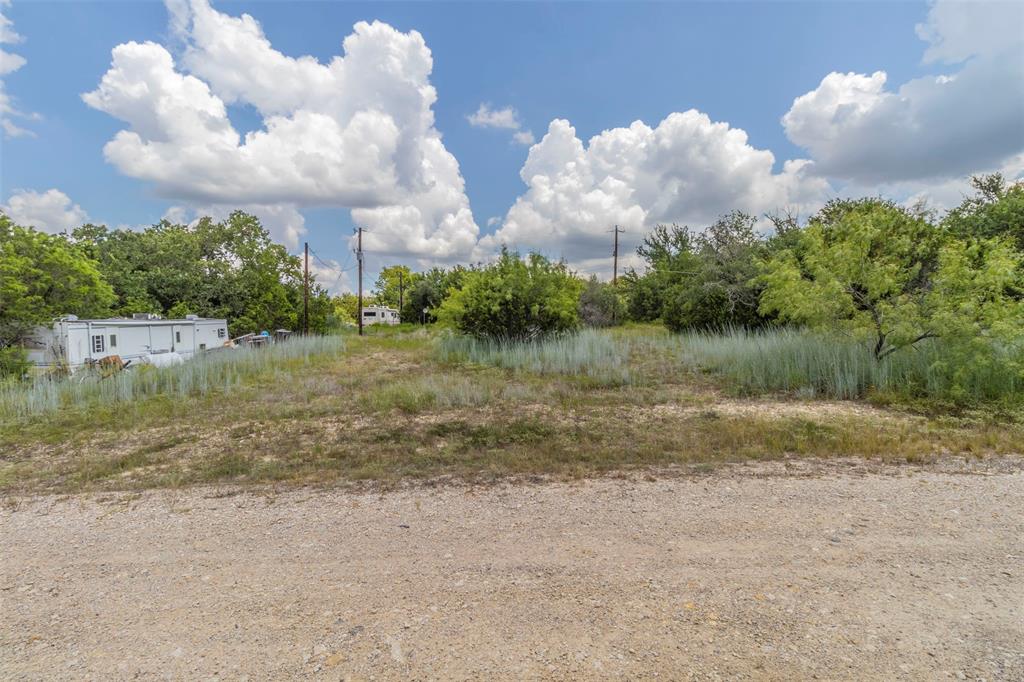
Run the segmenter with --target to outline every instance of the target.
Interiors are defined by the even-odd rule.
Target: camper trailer
[[[72,315],[61,318],[50,327],[39,327],[26,345],[30,361],[37,366],[67,365],[71,370],[95,362],[109,356],[119,356],[124,361],[149,362],[160,365],[168,357],[187,359],[205,350],[220,347],[229,341],[227,324],[225,319],[205,319],[191,314],[184,319],[163,319],[153,314],[136,314],[132,318],[80,319]]]
[[[395,325],[400,324],[399,311],[393,308],[382,306],[368,306],[363,308],[362,316],[363,316],[363,326],[377,324]]]

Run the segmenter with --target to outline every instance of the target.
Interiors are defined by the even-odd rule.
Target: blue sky
[[[981,56],[963,59],[952,45],[942,59],[925,59],[928,46],[914,27],[932,20],[940,33],[954,22],[931,4],[911,2],[869,3],[442,3],[219,2],[212,9],[230,19],[251,14],[274,50],[288,57],[310,55],[326,65],[359,21],[382,20],[402,34],[418,30],[434,58],[428,81],[437,91],[434,128],[459,167],[479,238],[505,227],[500,240],[566,257],[583,269],[603,270],[598,223],[633,220],[631,244],[654,222],[677,218],[696,221],[727,206],[715,204],[691,214],[677,206],[694,206],[695,196],[681,194],[673,209],[660,210],[658,198],[615,203],[606,216],[573,212],[569,196],[556,209],[537,198],[549,184],[528,187],[520,176],[530,147],[514,142],[509,129],[472,126],[467,118],[482,104],[514,108],[519,124],[540,142],[553,119],[566,119],[583,145],[593,136],[640,121],[653,129],[670,114],[693,109],[746,134],[748,147],[775,155],[766,176],[791,185],[782,175],[785,160],[808,159],[829,172],[815,173],[814,191],[787,194],[731,188],[720,170],[709,193],[735,198],[739,208],[771,210],[771,201],[811,208],[817,200],[848,191],[879,191],[903,198],[930,191],[938,204],[959,192],[967,173],[994,170],[1018,172],[1015,159],[1024,146],[1020,127],[1010,121],[1024,97],[1012,66],[1006,69],[1006,113],[995,122],[1005,126],[1005,154],[989,153],[972,166],[954,165],[933,175],[925,162],[890,178],[836,145],[809,107],[789,129],[780,122],[799,96],[815,91],[828,74],[886,74],[886,92],[914,79],[952,73],[986,57],[982,52],[1001,11],[1015,21],[1015,9],[998,5],[973,36],[953,36]],[[3,48],[24,58],[24,65],[4,76],[4,88],[20,115],[11,119],[25,134],[4,136],[0,150],[0,201],[13,213],[15,192],[59,190],[90,219],[112,225],[147,225],[160,219],[171,207],[203,209],[202,203],[176,193],[167,182],[129,171],[104,158],[103,145],[133,124],[83,101],[80,95],[96,90],[111,65],[111,49],[129,41],[160,43],[174,56],[177,70],[189,73],[178,59],[185,43],[199,45],[200,38],[174,34],[163,2],[59,2],[14,0],[2,10],[21,39]],[[345,262],[353,219],[346,206],[298,198],[294,204],[304,219],[305,239],[324,259]],[[497,243],[436,247],[429,219],[418,247],[396,225],[383,229],[374,259],[422,263],[477,259]],[[226,102],[229,121],[240,135],[264,128],[264,115],[243,96],[235,103],[201,75]],[[536,148],[537,164],[556,185],[561,161]],[[701,176],[688,167],[665,175],[674,181],[684,175],[691,192],[701,193]],[[631,188],[632,197],[653,195],[667,179],[652,178],[652,187]],[[678,159],[691,152],[678,137],[667,142]],[[893,128],[907,124],[905,112],[893,115]],[[518,198],[530,205],[514,214],[508,213]],[[914,109],[913,117],[953,115]],[[1004,40],[1006,51],[1019,49],[1012,35]],[[685,126],[673,135],[693,136],[693,128]],[[825,122],[838,121],[836,105]],[[751,186],[761,187],[768,180],[753,178]],[[632,177],[632,170],[622,170],[615,178]],[[921,109],[936,98],[921,96]],[[958,128],[945,136],[964,136]],[[231,193],[218,197],[229,205]]]

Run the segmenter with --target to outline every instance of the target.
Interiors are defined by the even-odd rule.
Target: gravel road
[[[954,466],[913,468],[836,463],[749,465],[697,477],[630,478],[489,487],[414,487],[382,494],[336,490],[240,491],[202,489],[129,495],[7,499],[1,514],[0,675],[3,679],[165,678],[290,679],[506,678],[831,679],[1024,679],[1024,473],[1018,464],[985,466],[969,473]]]

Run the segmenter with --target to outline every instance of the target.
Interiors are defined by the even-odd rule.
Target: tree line
[[[237,211],[221,222],[205,217],[192,227],[164,221],[143,230],[111,229],[101,225],[86,224],[69,233],[53,235],[15,224],[0,212],[0,375],[21,373],[26,366],[21,345],[33,329],[67,313],[85,317],[129,316],[134,313],[153,313],[177,319],[189,314],[228,320],[230,336],[280,328],[299,329],[303,313],[303,273],[301,260],[273,241],[256,217]],[[309,322],[311,331],[325,332],[331,322],[333,303],[325,290],[314,281],[310,287]]]
[[[493,263],[414,271],[403,264],[383,268],[366,303],[399,308],[403,323],[440,323],[471,336],[512,341],[525,341],[586,326],[602,327],[631,322],[660,322],[673,331],[796,325],[865,340],[878,360],[936,338],[948,344],[950,362],[1001,362],[1011,371],[1024,373],[1024,185],[992,175],[973,178],[974,195],[940,217],[923,206],[907,207],[879,198],[833,200],[803,223],[790,215],[758,217],[734,210],[699,231],[676,225],[656,225],[637,250],[645,267],[624,273],[617,285],[577,276],[565,263],[503,249]],[[33,326],[72,311],[82,317],[152,312],[175,318],[188,313],[228,319],[232,333],[301,325],[303,280],[300,260],[272,241],[257,219],[239,211],[219,223],[205,217],[192,227],[165,222],[137,232],[87,224],[66,235],[48,235],[16,225],[0,214],[0,361],[17,353],[17,344]],[[358,302],[353,294],[331,297],[314,281],[310,298],[310,329],[318,333],[356,320]]]
[[[428,321],[439,319],[469,335],[517,339],[570,330],[576,327],[659,321],[673,331],[763,327],[790,323],[870,335],[878,358],[927,338],[977,334],[987,338],[1018,338],[1024,280],[1024,183],[1007,183],[999,174],[973,178],[974,194],[941,218],[924,206],[906,207],[881,198],[834,199],[803,223],[792,216],[765,216],[772,229],[760,230],[758,217],[734,210],[699,231],[676,225],[657,225],[636,250],[646,266],[626,271],[616,287],[593,278],[582,280],[563,263],[552,262],[537,254],[521,255],[504,250],[493,264],[416,273],[401,265],[383,269],[374,289],[377,300],[397,308],[400,280],[405,286],[403,321],[419,321],[421,308],[429,308]]]

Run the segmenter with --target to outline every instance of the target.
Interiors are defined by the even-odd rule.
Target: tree
[[[645,238],[636,253],[647,262],[647,270],[643,275],[630,268],[622,278],[629,316],[636,321],[651,321],[662,318],[669,290],[679,284],[697,269],[697,261],[693,237],[688,229],[674,224],[670,226],[658,224]]]
[[[874,354],[878,360],[930,338],[944,337],[952,344],[976,337],[1004,343],[1016,343],[1024,310],[1011,294],[1021,283],[1021,257],[1006,239],[949,240],[921,215],[882,200],[832,201],[809,223],[796,248],[780,251],[764,267],[761,307],[764,312],[779,314],[782,319],[819,327],[838,328],[870,338]]]
[[[347,292],[331,298],[332,315],[344,324],[350,324],[354,325],[358,323],[358,316],[359,300],[357,295],[351,292]],[[364,296],[363,303],[364,307],[378,304],[373,295]]]
[[[437,311],[439,321],[465,334],[477,337],[507,341],[528,341],[556,333],[575,329],[579,324],[577,304],[583,284],[562,262],[554,263],[534,252],[525,259],[504,247],[497,261],[484,267],[466,272],[460,288],[453,290]]]
[[[443,302],[450,292],[460,287],[464,276],[469,270],[465,266],[457,265],[449,269],[435,267],[421,273],[412,273],[409,283],[407,284],[402,319],[406,321],[431,323],[436,321],[436,310]]]
[[[799,230],[782,219],[776,221],[784,227],[782,234],[769,242],[755,231],[755,217],[735,210],[723,216],[700,232],[691,232],[687,227],[658,225],[644,240],[637,253],[647,261],[648,269],[644,276],[631,271],[624,276],[631,319],[646,321],[660,318],[666,326],[675,331],[690,328],[714,328],[726,326],[759,326],[767,321],[757,307],[761,286],[757,281],[758,264],[771,249],[771,244],[780,244]]]
[[[23,353],[19,347],[37,325],[46,324],[60,315],[75,314],[83,317],[107,315],[114,298],[112,289],[103,279],[95,261],[61,235],[49,235],[14,224],[6,215],[0,212],[0,372],[19,373],[23,363]]]
[[[300,259],[272,240],[257,218],[237,210],[222,222],[203,217],[193,226],[178,225],[165,221],[141,231],[109,230],[104,226],[85,225],[72,232],[72,240],[78,248],[92,255],[104,277],[112,286],[116,296],[114,307],[116,314],[127,315],[137,312],[153,312],[172,317],[190,313],[208,317],[227,317],[231,335],[280,328],[298,329],[302,325],[303,303],[303,278]],[[330,298],[311,275],[310,300],[310,330],[324,332],[332,306]]]
[[[405,307],[402,312],[403,320],[430,323],[436,321],[435,310],[443,301],[445,296],[443,271],[436,268],[417,277],[413,286],[405,300]]]
[[[761,286],[757,281],[759,263],[767,251],[767,243],[754,229],[756,219],[749,214],[735,211],[721,217],[701,233],[691,237],[690,246],[694,257],[689,265],[690,271],[679,273],[676,284],[666,293],[662,316],[665,325],[674,331],[691,328],[703,329],[730,326],[754,327],[767,322],[758,309]]]
[[[942,227],[958,238],[965,239],[973,237],[983,239],[999,237],[1008,237],[1018,251],[1024,252],[1024,181],[1008,184],[999,173],[990,175],[972,177],[971,183],[976,191],[975,196],[967,198],[957,207],[951,210],[942,221]]]
[[[413,279],[411,269],[403,265],[396,265],[383,268],[380,272],[374,286],[373,291],[378,304],[398,309],[405,306],[401,299],[400,290],[408,291]]]
[[[625,317],[625,306],[615,286],[600,281],[593,275],[586,283],[580,295],[578,304],[579,316],[582,324],[591,327],[608,327],[623,323]]]

